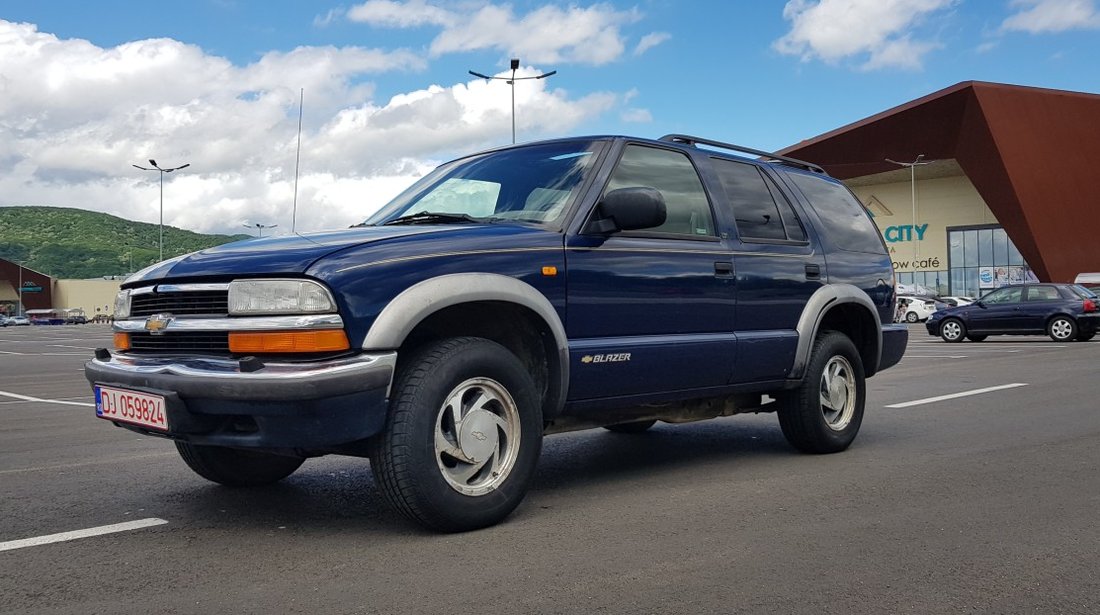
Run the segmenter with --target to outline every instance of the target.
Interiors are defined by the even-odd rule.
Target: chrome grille
[[[162,352],[225,353],[229,352],[228,333],[224,331],[216,332],[206,332],[169,333],[158,335],[143,333],[130,333],[131,350],[135,352]]]
[[[204,290],[203,291],[175,292],[156,292],[131,295],[131,316],[147,316],[160,313],[169,313],[173,315],[228,315],[228,290]]]

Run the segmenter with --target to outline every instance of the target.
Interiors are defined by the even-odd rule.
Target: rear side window
[[[744,239],[806,241],[806,234],[793,209],[776,186],[764,177],[755,165],[718,158],[711,158],[713,167],[722,184],[730,206],[733,211],[739,235]]]
[[[1057,288],[1048,286],[1033,286],[1028,287],[1027,300],[1030,301],[1052,301],[1061,299]]]
[[[809,201],[816,211],[826,232],[835,246],[840,250],[881,254],[885,253],[885,247],[874,224],[860,202],[842,185],[816,177],[791,171],[788,175]]]

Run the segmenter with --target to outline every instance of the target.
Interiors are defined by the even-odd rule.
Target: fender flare
[[[539,316],[553,335],[557,351],[557,383],[551,382],[548,387],[548,397],[543,409],[545,418],[556,416],[564,405],[569,385],[569,360],[567,335],[556,310],[545,295],[529,284],[512,277],[490,273],[457,273],[430,278],[407,288],[390,301],[377,317],[367,333],[362,344],[363,350],[391,350],[399,348],[415,327],[427,317],[443,309],[459,304],[488,301],[504,302],[523,306]]]
[[[821,287],[811,296],[803,310],[796,328],[799,338],[794,361],[790,375],[790,379],[801,379],[808,361],[813,342],[819,331],[820,325],[826,313],[835,306],[846,304],[854,304],[867,309],[874,321],[875,333],[872,352],[873,365],[864,365],[867,375],[876,373],[881,360],[882,346],[882,326],[878,312],[869,295],[861,289],[849,284],[829,284]]]

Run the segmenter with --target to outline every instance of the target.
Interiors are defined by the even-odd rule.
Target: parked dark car
[[[675,423],[749,412],[777,412],[781,431],[796,449],[813,453],[839,453],[852,443],[863,419],[867,378],[898,363],[908,340],[908,326],[890,324],[894,303],[892,259],[866,210],[846,187],[813,164],[730,144],[671,134],[659,141],[621,137],[578,138],[519,145],[464,157],[439,167],[358,227],[316,235],[273,237],[220,246],[153,265],[126,280],[115,302],[113,349],[100,348],[85,370],[95,392],[97,415],[128,429],[172,439],[187,466],[210,481],[237,487],[271,484],[292,474],[307,458],[330,453],[369,457],[378,487],[397,510],[426,526],[449,532],[496,524],[518,505],[534,476],[544,435],[600,426],[619,433],[642,433],[658,420]]]
[[[984,340],[988,335],[1048,335],[1055,341],[1087,341],[1093,338],[1100,325],[1100,298],[1084,287],[1073,284],[1028,284],[1003,287],[989,293],[973,304],[940,310],[934,313],[926,323],[928,334],[941,337],[948,342],[961,342],[964,338],[976,342]]]

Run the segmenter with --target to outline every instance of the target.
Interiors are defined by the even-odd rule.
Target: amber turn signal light
[[[116,350],[129,350],[131,347],[130,340],[130,336],[128,333],[116,332],[113,336],[113,343]]]
[[[247,354],[264,353],[300,353],[327,352],[347,350],[350,346],[344,330],[317,330],[312,331],[248,332],[230,332],[229,337],[229,348],[231,352]]]

